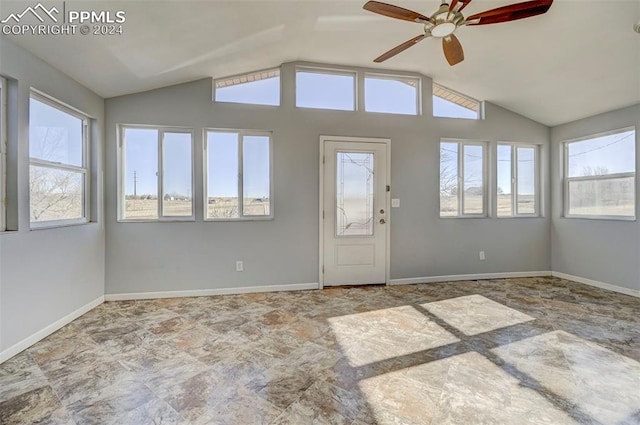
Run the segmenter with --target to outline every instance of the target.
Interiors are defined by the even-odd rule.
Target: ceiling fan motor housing
[[[464,17],[461,13],[449,10],[449,6],[447,3],[443,3],[438,10],[431,17],[430,25],[425,25],[425,31],[429,32],[431,36],[442,38],[449,36],[455,31],[460,23],[464,21]]]

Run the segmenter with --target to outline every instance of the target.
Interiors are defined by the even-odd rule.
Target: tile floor
[[[528,278],[385,287],[340,288],[312,291],[105,303],[0,366],[0,424],[243,424],[395,424],[550,424],[640,424],[640,299],[553,278]]]

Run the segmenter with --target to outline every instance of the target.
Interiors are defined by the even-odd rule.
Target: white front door
[[[323,274],[323,286],[385,283],[387,279],[387,229],[388,225],[387,166],[388,146],[386,142],[362,141],[339,141],[323,137],[323,197],[321,219]]]

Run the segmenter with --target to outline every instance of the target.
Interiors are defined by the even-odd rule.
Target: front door
[[[385,283],[387,274],[387,229],[388,225],[387,172],[387,143],[370,141],[341,141],[323,138],[323,201],[321,218],[323,263],[323,284],[327,286]]]

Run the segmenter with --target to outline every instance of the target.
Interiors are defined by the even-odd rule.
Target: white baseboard
[[[8,348],[0,353],[0,363],[1,363],[18,354],[32,345],[43,339],[71,322],[104,302],[105,296],[101,296],[58,320],[19,342]]]
[[[636,290],[628,288],[610,284],[589,279],[581,277],[559,272],[552,272],[552,276],[596,287],[636,297],[640,297],[640,290]]]
[[[204,296],[227,295],[253,293],[305,290],[319,289],[319,283],[304,283],[300,284],[275,285],[261,286],[229,288],[177,291],[169,291],[151,292],[133,293],[105,294],[105,301],[113,301],[134,300],[167,298],[190,297]]]
[[[405,285],[423,283],[432,283],[453,281],[474,280],[500,279],[509,278],[539,277],[552,276],[552,271],[530,271],[528,272],[509,272],[493,273],[473,274],[453,275],[422,277],[413,278],[391,279],[390,281],[390,285]]]

